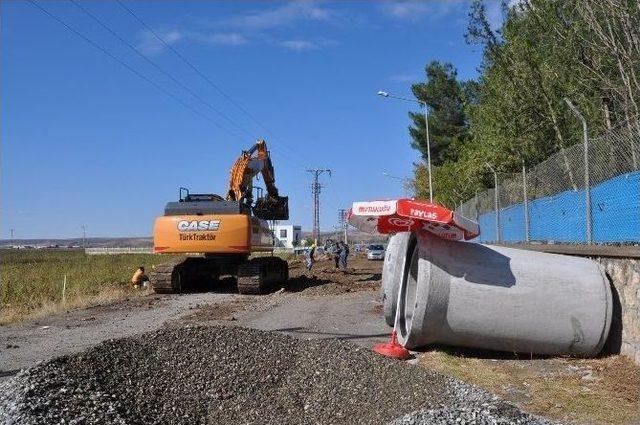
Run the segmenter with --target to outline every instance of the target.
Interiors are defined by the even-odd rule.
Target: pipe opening
[[[399,319],[399,332],[402,340],[406,340],[410,334],[416,305],[416,301],[418,278],[418,273],[419,251],[417,244],[414,243],[409,251],[411,255],[407,257],[407,263],[405,267],[405,273],[402,280],[399,297],[399,311],[398,315]]]

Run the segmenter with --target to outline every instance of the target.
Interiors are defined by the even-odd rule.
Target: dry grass
[[[578,359],[562,358],[540,359],[511,359],[466,357],[464,352],[456,351],[436,351],[424,353],[420,360],[422,365],[482,387],[518,405],[526,411],[559,420],[567,423],[586,424],[603,424],[628,425],[640,423],[640,367],[634,365],[627,357],[615,356],[598,359]]]
[[[169,260],[167,256],[148,254],[132,254],[87,256],[81,250],[0,250],[1,269],[0,274],[0,324],[10,323],[29,317],[39,317],[67,309],[84,307],[89,305],[108,302],[131,295],[128,283],[133,273],[138,266],[142,265],[151,271],[151,266]],[[64,303],[62,296],[63,278],[67,275],[67,283]]]

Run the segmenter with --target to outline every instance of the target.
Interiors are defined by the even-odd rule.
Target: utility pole
[[[326,172],[331,176],[331,169],[309,169],[305,171],[307,171],[313,175],[313,181],[311,187],[313,198],[314,205],[313,228],[313,238],[316,245],[320,236],[320,194],[322,186],[319,182],[319,176]]]
[[[81,225],[82,231],[83,232],[82,237],[82,244],[83,250],[86,250],[86,227],[85,225]]]
[[[347,210],[343,209],[339,209],[338,211],[339,217],[339,221],[341,229],[343,232],[344,243],[347,244],[348,242],[347,231],[348,227],[347,214]]]

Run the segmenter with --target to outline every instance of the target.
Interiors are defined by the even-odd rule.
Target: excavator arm
[[[231,169],[227,198],[229,200],[245,203],[251,206],[256,217],[267,220],[288,220],[288,197],[280,197],[275,182],[275,175],[269,152],[265,140],[259,140],[250,149],[243,152]],[[253,179],[261,172],[266,187],[267,195],[258,199],[253,205]]]

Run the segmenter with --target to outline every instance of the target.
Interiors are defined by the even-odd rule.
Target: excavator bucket
[[[267,220],[289,220],[288,197],[278,196],[266,196],[257,200],[253,208],[253,213],[257,218]]]

